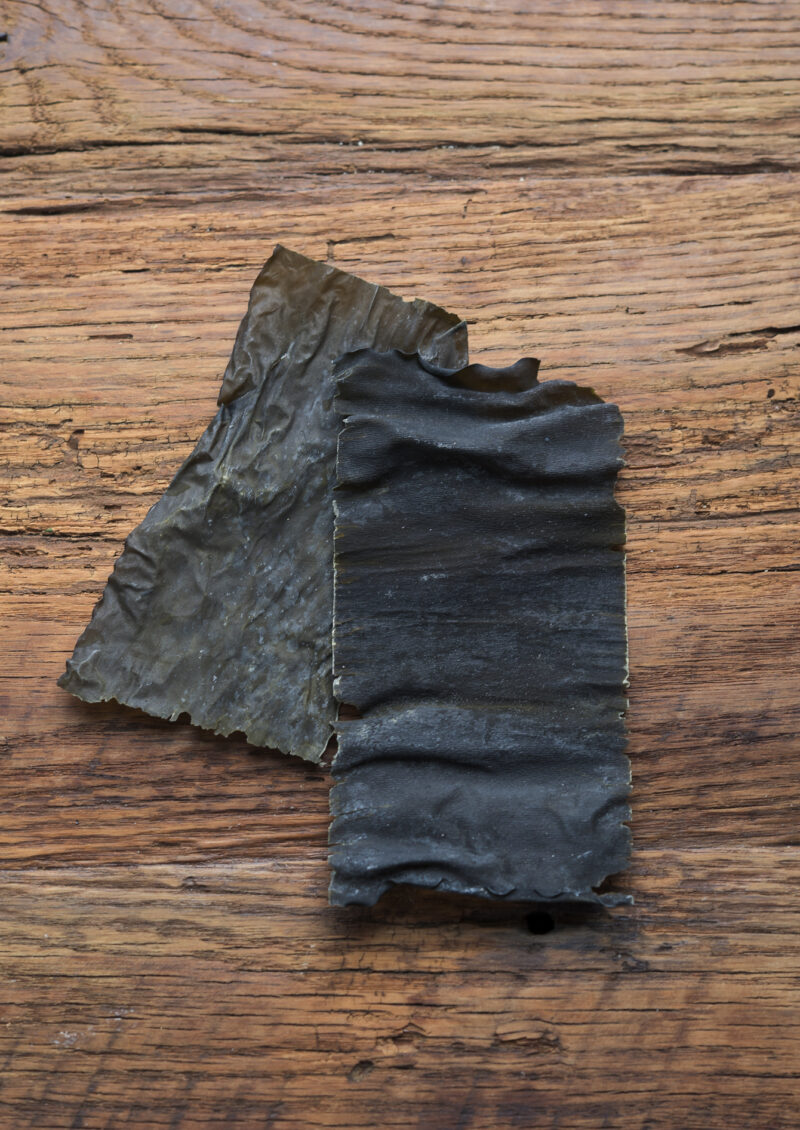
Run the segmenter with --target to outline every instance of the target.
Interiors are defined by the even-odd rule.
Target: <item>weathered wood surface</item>
[[[800,1087],[798,954],[798,460],[800,3],[356,3],[95,4],[18,0],[0,25],[0,254],[5,282],[0,343],[0,523],[2,890],[0,1125],[7,1128],[416,1127],[425,1130],[530,1128],[648,1130],[796,1127]],[[87,708],[54,684],[127,533],[158,495],[208,419],[250,283],[276,240],[467,316],[475,359],[502,365],[529,351],[543,358],[542,374],[579,379],[620,404],[626,417],[628,466],[619,493],[629,512],[630,748],[634,769],[634,908],[585,917],[560,910],[553,933],[531,935],[524,908],[494,908],[400,892],[367,914],[325,906],[328,779],[321,770],[111,706]]]

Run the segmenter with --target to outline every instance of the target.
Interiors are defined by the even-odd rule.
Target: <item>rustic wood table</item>
[[[0,1126],[7,1128],[248,1128],[775,1130],[800,1126],[798,839],[798,479],[800,3],[709,0],[353,1],[17,0],[0,25],[2,188],[2,583]],[[326,906],[327,773],[274,754],[114,706],[85,707],[54,685],[127,534],[159,495],[213,413],[218,385],[253,278],[277,241],[398,290],[435,299],[467,317],[474,359],[501,365],[530,352],[542,358],[542,375],[586,382],[624,409],[628,465],[619,492],[629,514],[630,748],[634,773],[632,870],[618,881],[637,903],[607,914],[555,910],[553,931],[526,906],[501,907],[398,890],[369,913]]]

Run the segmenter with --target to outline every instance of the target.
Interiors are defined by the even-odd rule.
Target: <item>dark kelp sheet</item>
[[[222,734],[243,731],[251,742],[319,761],[330,735],[336,712],[331,686],[332,494],[338,418],[333,409],[332,361],[345,352],[364,346],[417,350],[442,365],[460,365],[467,361],[467,330],[457,317],[424,301],[405,302],[386,290],[278,246],[256,281],[223,382],[217,415],[165,493],[130,537],[59,684],[87,702],[112,699],[168,719],[187,713],[192,722]]]
[[[338,409],[345,421],[339,440],[335,535],[334,684],[337,696],[361,711],[361,719],[338,723],[339,749],[333,765],[331,848],[333,904],[373,904],[391,884],[406,883],[495,898],[590,901],[613,905],[627,898],[592,890],[607,876],[625,867],[629,853],[629,763],[624,753],[626,651],[623,512],[612,496],[620,464],[621,413],[589,390],[560,380],[537,384],[537,362],[528,359],[501,371],[475,365],[449,373],[402,354],[362,351],[339,363]]]

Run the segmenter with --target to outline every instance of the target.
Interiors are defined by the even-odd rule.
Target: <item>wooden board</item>
[[[0,255],[5,283],[0,340],[0,611],[5,657],[0,684],[1,899],[0,1124],[2,1128],[332,1128],[702,1130],[798,1126],[798,949],[798,465],[800,3],[789,2],[394,3],[244,2],[113,5],[16,0],[0,24]],[[533,352],[548,375],[578,379],[623,408],[628,462],[618,496],[628,510],[634,861],[627,883],[637,905],[603,915],[557,910],[552,933],[531,933],[527,907],[496,908],[400,890],[369,913],[332,910],[325,903],[328,776],[319,769],[109,705],[91,709],[58,690],[54,683],[128,532],[158,496],[212,414],[218,385],[253,277],[277,240],[400,291],[440,301],[469,319],[473,357],[496,366]]]

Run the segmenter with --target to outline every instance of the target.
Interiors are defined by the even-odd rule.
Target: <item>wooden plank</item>
[[[4,450],[17,490],[0,512],[5,529],[122,536],[158,495],[213,411],[214,398],[250,282],[271,246],[266,231],[308,253],[326,256],[325,234],[362,228],[362,234],[338,241],[329,252],[334,261],[411,295],[422,291],[463,312],[471,324],[474,355],[499,364],[531,351],[543,358],[543,375],[578,379],[619,402],[626,415],[629,465],[624,500],[641,518],[664,520],[774,512],[793,507],[797,431],[796,312],[797,265],[783,254],[798,221],[796,179],[748,178],[687,181],[683,194],[662,180],[586,180],[564,184],[487,182],[468,209],[446,191],[407,203],[381,191],[370,197],[371,224],[362,220],[369,183],[310,209],[287,193],[260,206],[197,205],[189,211],[127,209],[111,225],[103,212],[58,217],[17,217],[0,236],[0,250],[15,283],[4,316]],[[390,224],[399,231],[384,242],[375,239]],[[228,266],[232,246],[246,265]],[[428,238],[440,243],[434,263]],[[128,248],[137,248],[132,274]]]
[[[541,937],[527,931],[524,910],[400,891],[372,911],[350,913],[323,906],[327,871],[319,849],[301,859],[194,865],[66,869],[2,874],[4,984],[0,1048],[15,1065],[3,1074],[2,1109],[14,1127],[186,1126],[359,1127],[620,1127],[676,1125],[696,1130],[715,1124],[793,1127],[798,1073],[798,985],[791,971],[798,958],[800,921],[793,892],[800,876],[796,850],[719,849],[637,853],[632,879],[641,905],[606,915],[557,910],[555,931]]]
[[[53,0],[48,4],[22,2],[12,8],[3,66],[7,76],[0,111],[4,152],[13,154],[158,141],[181,146],[206,134],[245,135],[347,147],[339,159],[360,160],[359,149],[371,149],[370,161],[403,151],[417,165],[438,148],[498,158],[491,148],[528,150],[513,155],[529,167],[558,169],[707,171],[795,168],[800,14],[794,4],[751,2],[647,2],[573,3],[567,20],[559,1],[456,5],[391,2],[260,4],[250,0],[210,5],[191,0],[176,7],[85,6],[74,0]]]
[[[6,866],[25,866],[53,860],[106,863],[138,860],[216,859],[228,854],[258,858],[275,850],[301,851],[324,842],[327,825],[327,778],[318,771],[184,725],[173,726],[112,705],[85,706],[53,686],[91,604],[93,593],[76,602],[64,597],[6,599],[5,618],[12,663],[0,692],[5,721],[0,787],[7,803],[3,833]],[[634,830],[637,844],[675,846],[717,843],[722,836],[735,843],[790,844],[796,841],[798,702],[793,677],[798,661],[796,572],[760,575],[629,579],[629,611],[632,666],[629,751],[634,764]]]

